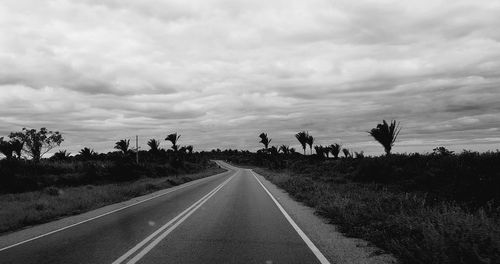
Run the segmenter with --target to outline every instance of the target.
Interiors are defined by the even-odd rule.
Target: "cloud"
[[[63,147],[75,152],[83,145],[107,152],[118,139],[140,134],[142,142],[153,137],[161,139],[168,133],[176,131],[182,134],[183,144],[192,144],[199,149],[224,148],[259,149],[257,134],[267,131],[275,143],[298,146],[293,136],[297,131],[310,130],[319,145],[341,142],[347,146],[370,153],[382,153],[382,149],[365,133],[383,119],[399,119],[403,127],[400,144],[396,144],[395,151],[429,151],[437,145],[461,148],[491,149],[498,145],[500,84],[500,22],[497,17],[500,4],[493,1],[372,1],[285,0],[257,1],[214,0],[80,1],[58,0],[41,3],[33,0],[7,0],[0,3],[0,28],[4,37],[0,38],[0,135],[26,127],[47,127],[65,132],[66,140]]]

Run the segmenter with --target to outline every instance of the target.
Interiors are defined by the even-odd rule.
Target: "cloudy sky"
[[[461,1],[341,0],[198,0],[75,0],[1,0],[0,8],[0,136],[28,127],[35,128],[45,127],[61,131],[66,139],[61,148],[75,153],[85,145],[100,151],[110,151],[117,140],[139,135],[143,148],[148,138],[164,139],[169,132],[182,133],[181,144],[193,144],[195,149],[232,148],[256,150],[259,146],[258,133],[268,132],[273,144],[288,144],[299,148],[294,136],[297,131],[308,130],[319,144],[341,143],[354,150],[372,154],[382,153],[382,149],[366,132],[384,119],[400,121],[403,129],[394,152],[425,152],[442,145],[453,149],[494,150],[500,147],[500,1],[480,0]]]

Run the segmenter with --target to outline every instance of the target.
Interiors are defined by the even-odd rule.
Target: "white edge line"
[[[123,262],[138,250],[146,244],[165,229],[171,225],[180,218],[188,212],[205,199],[215,192],[228,181],[231,177],[230,178],[219,185],[212,190],[200,199],[194,203],[175,217],[147,237],[145,239],[129,250],[123,255],[111,263],[113,264],[118,264]]]
[[[178,221],[153,241],[144,248],[136,255],[130,260],[126,263],[129,264],[134,264],[138,261],[143,257],[158,244],[167,236],[181,224],[192,214],[198,209],[214,195],[226,185],[234,176],[235,175],[233,175],[221,185],[218,186],[215,191],[214,191],[200,203],[194,208],[186,214]]]
[[[35,237],[21,241],[11,245],[1,248],[0,247],[0,252],[8,249],[14,247],[18,246],[37,239],[56,233],[75,226],[97,219],[102,217],[128,208],[148,201],[165,195],[170,193],[190,186],[196,184],[201,183],[213,176],[219,175],[227,172],[223,172],[218,174],[203,178],[199,181],[187,183],[188,184],[184,185],[173,187],[169,190],[165,192],[146,199],[111,211],[105,213],[79,222],[57,229],[44,234],[39,235]]]
[[[250,170],[250,171],[259,183],[271,198],[288,221],[295,230],[307,245],[320,262],[322,264],[330,264],[330,263],[317,247],[314,244],[300,228],[283,208],[279,203],[262,183],[258,178],[253,171],[254,170]]]

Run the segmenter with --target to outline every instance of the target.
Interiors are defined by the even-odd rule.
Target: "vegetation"
[[[72,215],[95,209],[103,206],[127,200],[131,198],[174,186],[193,180],[217,174],[225,171],[214,164],[210,164],[203,172],[183,174],[178,177],[170,176],[155,178],[143,178],[133,181],[117,183],[111,183],[99,185],[82,185],[74,187],[57,187],[51,186],[36,191],[11,194],[0,194],[0,233],[18,229],[25,226],[43,223],[64,216]]]
[[[41,128],[38,132],[36,129],[29,129],[23,128],[21,132],[12,132],[9,136],[12,140],[12,144],[22,145],[21,150],[19,148],[15,151],[18,153],[18,158],[22,149],[25,154],[32,158],[33,162],[38,162],[42,157],[45,154],[51,150],[55,147],[60,145],[64,140],[61,134],[57,131],[50,131],[45,128]]]
[[[481,153],[467,151],[457,154],[439,147],[438,151],[428,154],[394,154],[378,157],[366,157],[360,152],[354,157],[350,155],[342,159],[326,159],[318,155],[308,156],[293,154],[261,155],[257,153],[234,151],[221,151],[218,156],[234,163],[260,167],[259,172],[291,194],[296,199],[316,208],[317,212],[326,217],[339,226],[341,231],[350,236],[359,237],[369,240],[381,248],[393,253],[404,263],[500,263],[500,191],[500,151]]]
[[[309,137],[308,133],[305,131],[304,131],[297,133],[295,136],[297,140],[298,140],[301,145],[303,149],[304,155],[306,155],[306,144],[308,143]]]
[[[384,119],[382,124],[378,124],[377,127],[368,132],[371,136],[383,146],[386,153],[386,155],[390,155],[392,147],[394,144],[399,133],[401,129],[399,126],[399,122],[397,125],[395,120],[391,121],[391,122],[390,126]]]
[[[177,135],[177,133],[171,133],[173,134],[169,134],[165,139],[166,141],[170,141],[172,144],[172,149],[175,151],[179,150],[178,149],[177,141],[178,141],[181,136],[182,135]]]
[[[47,221],[55,217],[91,209],[104,204],[126,199],[136,195],[184,182],[192,178],[185,176],[202,173],[208,169],[213,172],[215,168],[209,161],[206,153],[193,152],[193,145],[185,146],[178,150],[176,142],[179,137],[176,133],[169,137],[173,139],[174,151],[159,149],[159,141],[151,140],[147,143],[153,151],[140,151],[136,153],[129,150],[130,139],[122,139],[115,143],[116,152],[98,153],[87,147],[81,149],[77,155],[73,156],[65,150],[56,151],[48,160],[43,158],[44,153],[63,142],[63,136],[58,132],[51,132],[44,128],[38,131],[34,129],[11,133],[9,139],[0,138],[0,152],[7,158],[0,160],[0,232],[27,225]],[[2,201],[9,201],[22,207],[7,206]],[[135,154],[140,155],[140,163],[135,162]],[[18,150],[19,146],[24,146],[22,155]],[[142,183],[147,182],[147,186],[136,185],[137,182]],[[156,179],[167,179],[168,182],[160,182]],[[28,200],[38,194],[40,198]],[[92,186],[86,193],[87,187],[81,186]],[[61,197],[60,193],[66,193]],[[100,192],[94,193],[95,189]],[[19,203],[18,198],[23,200]]]
[[[258,142],[263,144],[265,149],[267,150],[270,143],[272,139],[268,138],[267,133],[262,133],[258,136],[262,139],[260,140],[262,141]]]

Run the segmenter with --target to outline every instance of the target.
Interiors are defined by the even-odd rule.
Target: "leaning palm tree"
[[[383,146],[386,153],[386,155],[390,155],[391,150],[401,129],[398,122],[397,124],[395,119],[391,121],[390,126],[384,119],[382,124],[378,124],[376,128],[371,129],[368,133],[377,141]]]
[[[150,139],[147,143],[147,144],[150,148],[150,152],[151,152],[155,153],[159,151],[159,149],[160,141],[155,139]]]
[[[341,150],[341,144],[335,143],[330,145],[330,151],[333,156],[334,156],[334,159],[338,159],[339,154]]]
[[[310,149],[310,152],[312,156],[312,146],[314,142],[314,139],[312,135],[308,135],[306,143],[309,145]]]
[[[260,140],[262,141],[258,142],[264,144],[265,149],[267,150],[270,143],[272,139],[268,138],[267,133],[262,133],[258,136],[262,139]]]
[[[304,153],[305,156],[306,154],[306,145],[309,137],[307,132],[305,131],[304,131],[297,133],[295,136],[301,145],[303,149]]]
[[[177,152],[178,148],[177,142],[178,140],[181,136],[182,135],[177,135],[177,133],[171,133],[173,134],[169,134],[165,139],[166,141],[170,141],[172,144],[172,148],[175,152],[176,150]]]
[[[128,152],[129,150],[129,146],[130,140],[123,139],[115,143],[115,147],[114,148],[119,150],[120,151],[124,154]]]

